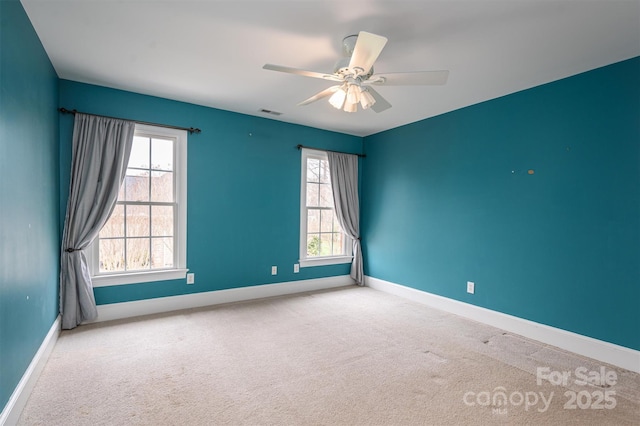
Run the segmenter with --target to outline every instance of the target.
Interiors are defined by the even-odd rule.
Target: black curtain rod
[[[138,124],[146,125],[150,125],[160,127],[175,129],[188,131],[190,133],[201,133],[201,129],[192,127],[188,128],[184,127],[162,124],[146,122],[134,120],[130,120]],[[88,113],[78,111],[74,109],[73,110],[69,110],[65,108],[58,108],[58,111],[65,114],[69,113],[74,115],[78,113],[89,115],[99,116],[107,118],[116,119],[122,119],[120,118]]]
[[[345,154],[357,155],[358,157],[365,158],[366,156],[366,154],[356,154],[339,151],[330,150],[317,148],[306,146],[299,144],[298,143],[297,148],[299,150],[303,148],[318,150],[318,151],[333,152]]]

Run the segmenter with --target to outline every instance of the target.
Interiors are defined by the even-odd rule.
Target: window
[[[302,149],[301,212],[300,266],[302,267],[334,264],[351,262],[351,241],[343,232],[335,216],[328,160],[325,152],[307,149]]]
[[[186,150],[187,135],[186,131],[137,124],[125,178],[120,190],[114,211],[92,244],[89,252],[93,286],[113,285],[184,278],[186,273]]]

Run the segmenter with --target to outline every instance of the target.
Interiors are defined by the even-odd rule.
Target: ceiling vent
[[[273,115],[275,116],[279,116],[283,114],[280,112],[270,110],[266,109],[262,108],[264,109],[260,109],[260,112],[267,114]]]

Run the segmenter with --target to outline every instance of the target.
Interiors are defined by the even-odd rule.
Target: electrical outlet
[[[277,266],[272,266],[271,270],[271,274],[273,275],[277,275]]]
[[[293,268],[294,273],[299,273],[299,264],[294,264],[294,270]]]
[[[475,286],[474,282],[468,281],[467,282],[467,293],[474,294],[475,290]]]
[[[186,279],[187,284],[194,284],[195,280],[195,274],[193,273],[188,273]]]

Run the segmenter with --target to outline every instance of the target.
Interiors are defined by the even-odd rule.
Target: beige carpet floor
[[[640,379],[639,375],[368,288],[349,287],[339,289],[82,326],[62,333],[19,420],[20,425],[459,425],[522,424],[541,425],[640,425]],[[577,367],[580,372],[616,374],[615,384],[575,384]],[[547,368],[550,375],[568,373],[572,375],[565,386],[537,380],[537,368]]]

